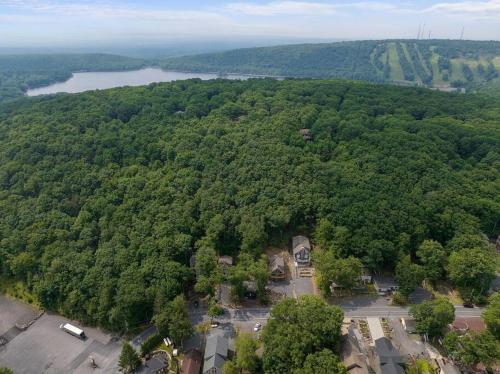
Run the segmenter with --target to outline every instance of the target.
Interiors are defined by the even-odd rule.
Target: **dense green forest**
[[[143,60],[126,57],[103,54],[37,54],[35,55],[0,55],[0,102],[20,97],[30,88],[42,86],[69,79],[73,72],[82,71],[105,71],[126,70],[139,68],[145,66],[145,61]]]
[[[281,76],[327,78],[331,77],[364,80],[374,82],[395,82],[403,84],[414,84],[444,87],[467,87],[476,88],[493,81],[497,80],[500,67],[500,42],[490,41],[434,40],[384,40],[382,41],[361,41],[315,44],[289,45],[284,46],[240,49],[224,52],[172,58],[161,63],[164,68],[192,71],[257,74]]]
[[[0,274],[23,280],[43,305],[88,323],[97,323],[115,329],[127,329],[152,318],[155,300],[170,300],[184,291],[192,279],[188,258],[196,252],[237,255],[243,251],[257,260],[268,243],[285,243],[292,234],[313,232],[319,222],[332,226],[340,257],[355,256],[371,269],[394,268],[400,255],[415,255],[424,240],[433,240],[444,246],[462,249],[462,234],[498,236],[500,145],[500,100],[480,95],[447,94],[424,89],[377,85],[346,81],[265,79],[244,81],[183,81],[149,86],[23,99],[0,106]],[[312,140],[305,140],[298,130],[310,129]]]

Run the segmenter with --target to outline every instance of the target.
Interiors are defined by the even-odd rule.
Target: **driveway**
[[[392,317],[388,319],[393,330],[393,344],[403,355],[408,356],[428,358],[428,353],[424,343],[420,341],[418,334],[408,334],[404,329],[398,317]]]

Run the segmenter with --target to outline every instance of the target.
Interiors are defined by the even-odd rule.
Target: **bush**
[[[155,335],[150,336],[146,341],[141,344],[141,355],[144,356],[150,353],[158,346],[162,343],[162,339],[161,335],[157,334],[153,334]]]
[[[407,305],[408,301],[408,299],[403,295],[399,292],[395,292],[393,295],[392,303],[395,305],[403,305],[401,306]]]

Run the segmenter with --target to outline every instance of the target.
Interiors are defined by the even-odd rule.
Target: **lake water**
[[[120,72],[92,72],[74,73],[72,77],[67,81],[38,88],[30,89],[26,92],[28,96],[33,96],[58,93],[76,93],[90,90],[101,89],[106,89],[125,86],[137,86],[146,85],[155,82],[166,82],[196,78],[204,80],[214,79],[218,78],[218,74],[202,73],[188,73],[168,71],[162,70],[158,68],[146,68],[140,70]],[[228,75],[224,78],[231,79],[240,79],[244,80],[250,78],[249,76],[239,75]]]

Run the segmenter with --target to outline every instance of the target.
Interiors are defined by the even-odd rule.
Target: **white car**
[[[257,332],[260,331],[260,330],[262,326],[260,323],[256,323],[253,330],[255,331],[253,332]]]

